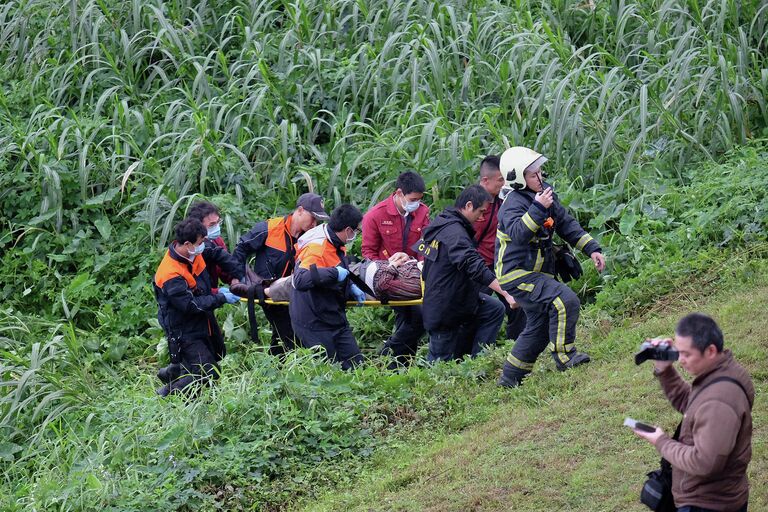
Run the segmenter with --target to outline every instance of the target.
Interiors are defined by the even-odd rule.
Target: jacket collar
[[[395,194],[393,193],[389,198],[389,199],[386,203],[386,210],[387,214],[394,216],[398,216],[403,217],[404,215],[399,212],[395,203]]]
[[[454,217],[458,219],[458,220],[467,231],[472,239],[474,238],[475,232],[473,225],[461,213],[456,207],[447,207],[445,210],[446,216],[450,217]]]
[[[177,261],[188,265],[192,265],[195,260],[191,261],[177,252],[176,250],[177,242],[173,241],[169,247],[169,253],[172,259]],[[201,255],[196,255],[195,258],[202,257]]]

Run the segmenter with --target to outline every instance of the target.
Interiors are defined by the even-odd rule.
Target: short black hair
[[[500,157],[496,155],[487,155],[482,161],[480,165],[480,178],[489,177],[496,174],[496,173],[500,173]]]
[[[724,338],[721,330],[715,321],[707,315],[700,313],[691,313],[682,318],[678,323],[675,331],[678,336],[692,337],[693,344],[702,354],[709,345],[715,345],[717,352],[722,352],[724,345]]]
[[[343,204],[332,211],[328,223],[328,227],[334,232],[340,232],[347,228],[357,229],[362,220],[363,216],[360,210],[351,204]]]
[[[419,193],[424,193],[426,188],[423,178],[415,172],[411,171],[406,171],[399,175],[396,181],[396,189],[400,189],[404,195],[406,195],[414,192]]]
[[[474,208],[479,208],[485,203],[490,202],[492,199],[490,195],[482,186],[476,184],[468,187],[463,190],[457,199],[454,206],[459,209],[463,209],[467,202],[472,202]]]
[[[207,230],[199,219],[188,217],[177,224],[174,229],[177,243],[182,244],[188,242],[195,244],[199,238],[207,236]]]
[[[199,201],[192,204],[188,212],[187,216],[190,218],[194,218],[203,221],[208,215],[213,214],[220,215],[220,212],[217,206],[212,203],[205,201]]]

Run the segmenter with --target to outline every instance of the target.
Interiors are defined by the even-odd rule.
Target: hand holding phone
[[[656,427],[643,423],[637,421],[631,418],[627,417],[624,421],[624,425],[636,430],[647,432],[651,433],[656,431]]]

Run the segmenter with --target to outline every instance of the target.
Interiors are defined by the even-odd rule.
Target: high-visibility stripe
[[[584,234],[579,240],[575,246],[576,250],[583,250],[583,249],[589,242],[593,240],[593,238],[588,234]]]
[[[527,292],[533,292],[535,285],[530,283],[519,283],[516,287],[520,289]]]
[[[524,224],[534,233],[538,231],[539,227],[539,226],[532,218],[528,212],[526,212],[522,217],[521,219]]]
[[[495,272],[497,279],[501,279],[503,276],[503,262],[504,256],[507,246],[507,242],[511,240],[511,238],[501,231],[497,229],[497,239],[499,242],[499,250],[495,267]]]
[[[507,361],[511,364],[521,369],[529,371],[533,369],[534,363],[523,362],[511,354],[507,355]]]
[[[533,272],[521,269],[517,269],[501,276],[498,280],[500,284],[506,284],[532,273]]]
[[[566,317],[566,308],[561,298],[558,296],[553,302],[558,314],[558,322],[555,342],[554,342],[558,359],[563,363],[567,363],[569,360],[565,352],[565,339]]]
[[[537,250],[537,255],[535,263],[533,269],[534,272],[540,272],[543,266],[544,260],[541,249],[539,247]]]
[[[562,346],[565,350],[566,355],[567,354],[571,352],[574,346],[574,345],[573,341],[572,343],[568,343]],[[548,349],[552,352],[556,352],[558,350],[557,349],[554,344],[550,342],[548,345]]]

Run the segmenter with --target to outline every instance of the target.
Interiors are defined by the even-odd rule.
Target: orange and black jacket
[[[340,328],[348,325],[345,311],[346,301],[350,295],[348,279],[338,283],[338,271],[336,267],[340,266],[348,269],[345,244],[324,223],[310,230],[300,237],[297,247],[297,266],[294,272],[289,309],[292,323],[305,329],[318,330],[331,330]]]
[[[225,297],[220,294],[212,294],[211,280],[204,261],[214,262],[233,277],[242,279],[243,273],[238,263],[221,247],[206,247],[202,254],[196,256],[192,262],[177,253],[173,242],[169,248],[159,266],[154,277],[154,289],[158,307],[158,319],[168,338],[182,342],[187,339],[205,339],[211,337],[220,342],[221,334],[213,312],[217,308],[225,303]]]
[[[243,269],[251,255],[254,255],[252,266],[255,273],[263,279],[274,280],[292,274],[294,267],[294,260],[296,252],[294,246],[297,241],[290,233],[292,214],[284,217],[270,219],[255,224],[251,230],[240,238],[232,255],[240,262]]]

